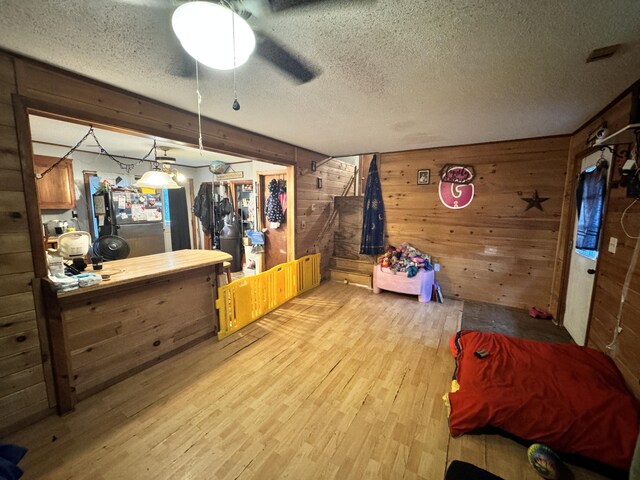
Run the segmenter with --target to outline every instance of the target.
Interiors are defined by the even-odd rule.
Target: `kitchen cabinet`
[[[75,190],[72,165],[72,159],[66,159],[61,162],[52,170],[43,177],[36,180],[40,210],[65,210],[74,209],[76,205]],[[59,160],[59,158],[39,155],[34,155],[34,168],[36,173],[42,173],[52,165]]]

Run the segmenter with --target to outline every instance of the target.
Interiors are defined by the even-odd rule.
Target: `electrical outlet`
[[[438,263],[436,263],[433,265],[434,269],[435,272],[439,272],[440,270],[440,264]]]
[[[609,245],[608,247],[608,251],[613,254],[617,253],[616,252],[617,245],[618,239],[614,237],[610,237]]]

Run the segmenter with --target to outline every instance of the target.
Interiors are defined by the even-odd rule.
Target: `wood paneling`
[[[331,217],[334,210],[334,198],[342,195],[355,171],[355,167],[335,159],[328,160],[324,157],[307,153],[303,155],[298,152],[298,172],[296,188],[296,255],[300,257],[312,253],[321,253],[321,268],[322,278],[328,278],[330,261],[334,248],[334,233],[338,228],[338,219],[334,218],[333,225],[328,230],[325,226]],[[316,161],[318,166],[316,171],[311,171],[311,161]],[[322,189],[317,188],[317,178],[322,178]]]
[[[197,143],[197,117],[192,113],[132,94],[128,92],[51,67],[27,60],[16,59],[16,69],[18,93],[30,99],[52,105],[59,105],[70,114],[81,120],[100,122],[105,124],[193,144]],[[295,155],[295,147],[291,145],[207,118],[202,118],[202,124],[204,144],[209,148],[222,152],[281,163],[291,164]]]
[[[0,190],[5,191],[22,191],[23,188],[21,172],[16,170],[0,169]]]
[[[362,273],[372,274],[372,267],[374,256],[360,254],[361,235],[363,215],[363,208],[364,196],[354,196],[348,197],[337,198],[335,202],[335,207],[338,212],[338,228],[334,235],[334,246],[333,255],[336,261],[340,259],[349,259],[355,262],[365,262],[368,266],[367,271]],[[357,269],[361,268],[360,264]]]
[[[73,118],[86,123],[101,124],[109,128],[130,130],[192,144],[196,143],[197,115],[40,63],[0,51],[0,287],[0,317],[26,314],[23,308],[28,308],[31,316],[35,315],[34,302],[38,312],[44,311],[39,294],[35,295],[26,287],[40,289],[40,278],[32,280],[36,271],[39,278],[46,273],[44,255],[35,239],[40,236],[40,218],[36,200],[36,184],[33,173],[31,142],[26,109],[49,115]],[[297,158],[323,160],[326,156],[209,119],[202,120],[205,147],[239,156],[278,163],[294,165]],[[52,379],[46,326],[40,313],[36,322],[40,336],[40,346],[35,342],[27,348],[25,343],[16,342],[9,354],[0,358],[0,378],[6,373],[17,374],[16,367],[26,371],[14,377],[9,384],[15,389],[25,385],[25,378],[34,379],[37,374],[33,362],[38,359],[48,379]],[[0,391],[0,433],[48,413],[44,376],[39,383],[14,392],[6,397]],[[298,208],[293,208],[295,218]],[[53,380],[47,386],[50,390]]]
[[[632,203],[633,199],[626,198],[626,188],[612,188],[609,195],[597,272],[588,336],[588,345],[611,355],[634,394],[640,398],[640,263],[636,264],[631,273],[629,287],[622,310],[620,310],[623,286],[630,265],[637,240],[626,236],[620,224],[623,211]],[[609,128],[614,131],[628,123],[630,109],[630,96],[626,96],[601,115],[609,124]],[[624,217],[625,228],[633,236],[640,236],[640,205],[633,205]],[[592,122],[576,134],[572,140],[572,150],[575,154],[579,153],[587,135],[596,125]],[[618,337],[616,348],[610,350],[606,346],[612,341],[617,323],[619,311],[622,329]],[[607,248],[611,237],[618,238],[616,253],[610,253]]]
[[[532,139],[381,154],[379,167],[384,200],[388,242],[393,245],[408,242],[432,256],[441,264],[442,270],[436,275],[446,296],[492,303],[522,308],[534,306],[545,308],[549,306],[563,196],[565,173],[569,144],[569,136]],[[438,191],[440,169],[447,163],[472,165],[476,171],[474,200],[466,209],[449,210],[440,201]],[[526,203],[522,199],[531,196],[536,189],[541,197],[550,198],[542,204],[544,211],[532,209],[525,212]],[[431,169],[431,185],[417,185],[416,177],[418,169]]]
[[[626,189],[615,188],[610,190],[605,213],[605,220],[590,315],[587,341],[589,346],[609,354],[615,362],[633,393],[640,398],[640,264],[633,269],[625,302],[621,311],[622,329],[614,349],[606,348],[612,341],[620,309],[623,286],[636,243],[635,239],[628,238],[622,230],[620,223],[622,212],[633,200],[626,197]],[[571,137],[566,170],[571,173],[566,176],[560,230],[552,290],[551,311],[562,313],[564,307],[565,285],[563,280],[568,274],[567,255],[572,247],[571,240],[575,218],[575,188],[582,158],[594,150],[587,143],[587,139],[605,120],[610,131],[614,132],[628,124],[631,106],[631,97],[628,93],[622,95],[575,132]],[[640,235],[640,207],[633,206],[625,217],[625,226],[632,235]],[[619,239],[616,254],[610,253],[607,248],[611,237]]]
[[[71,410],[79,397],[83,398],[120,380],[199,340],[213,336],[218,329],[215,307],[215,264],[204,262],[191,263],[190,269],[169,267],[166,271],[156,270],[151,279],[140,276],[137,280],[103,285],[102,289],[56,294],[45,290],[57,388],[58,411],[63,412]],[[163,255],[179,254],[183,257],[190,253],[194,255],[209,254],[220,257],[220,263],[230,255],[210,251],[184,250]],[[118,261],[136,263],[134,259]]]
[[[33,267],[26,216],[27,212],[12,102],[12,95],[17,91],[12,58],[0,52],[0,436],[11,425],[21,424],[30,419],[40,417],[48,411],[48,406],[32,290]]]
[[[151,285],[134,288],[116,299],[105,296],[88,306],[85,301],[66,306],[65,320],[68,324],[68,336],[72,367],[77,395],[83,397],[122,375],[194,339],[213,335],[216,325],[212,293],[213,266],[187,274],[183,274]],[[114,310],[111,314],[95,313],[110,308]],[[89,317],[93,322],[87,324]]]
[[[565,180],[563,204],[561,216],[556,263],[553,280],[551,304],[550,308],[556,317],[561,319],[564,311],[565,286],[562,280],[568,276],[568,253],[570,237],[573,232],[573,227],[575,220],[575,197],[576,179],[580,172],[581,159],[592,150],[587,143],[587,139],[605,120],[611,132],[617,131],[628,123],[631,103],[631,96],[625,94],[622,98],[597,115],[574,133],[571,138],[567,164],[567,170],[570,174],[566,176]]]

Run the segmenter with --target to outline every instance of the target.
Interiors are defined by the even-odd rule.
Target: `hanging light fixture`
[[[255,48],[255,36],[250,26],[245,20],[230,9],[218,4],[201,1],[194,1],[183,4],[174,11],[172,18],[172,26],[175,33],[185,50],[199,62],[212,68],[224,70],[232,69],[245,63]]]
[[[154,149],[154,160],[152,170],[145,172],[141,178],[132,185],[135,187],[141,188],[164,189],[173,189],[182,188],[173,179],[170,174],[163,171],[162,165],[158,160],[159,158],[156,149],[156,144],[154,140],[153,151]],[[167,158],[166,153],[167,148],[165,151],[165,156],[160,158]]]
[[[132,185],[139,188],[166,189],[172,189],[181,188],[171,177],[170,175],[158,169],[145,172],[141,178]]]

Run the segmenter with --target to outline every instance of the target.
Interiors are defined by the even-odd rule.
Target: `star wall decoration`
[[[535,190],[531,198],[522,198],[520,199],[528,203],[527,207],[525,208],[525,212],[530,209],[534,207],[543,212],[543,209],[541,204],[545,201],[549,199],[549,197],[539,197],[537,190]]]

